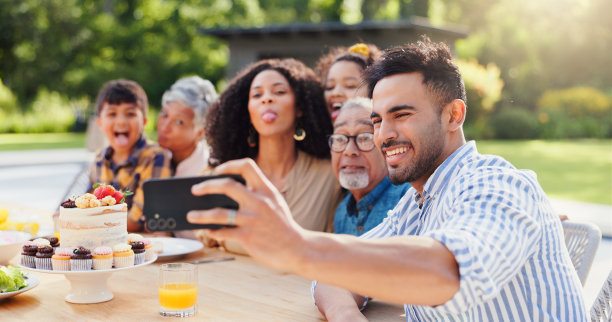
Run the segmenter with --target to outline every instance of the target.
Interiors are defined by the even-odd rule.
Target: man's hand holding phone
[[[218,240],[237,240],[253,258],[271,267],[281,270],[295,271],[300,264],[296,259],[297,250],[302,244],[303,239],[310,235],[315,233],[304,230],[293,219],[288,206],[281,194],[264,175],[252,159],[247,158],[227,162],[217,167],[214,172],[220,175],[239,175],[245,179],[247,185],[241,184],[229,178],[220,177],[204,181],[193,186],[192,191],[195,196],[203,196],[211,194],[224,195],[234,200],[240,205],[239,209],[234,210],[218,207],[206,210],[193,210],[188,213],[188,221],[195,224],[212,225],[225,225],[229,222],[233,222],[236,227],[209,230],[206,235]]]

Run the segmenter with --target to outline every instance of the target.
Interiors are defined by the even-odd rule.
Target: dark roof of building
[[[444,33],[460,38],[466,37],[468,33],[467,29],[463,26],[451,24],[447,24],[442,27],[435,27],[430,23],[428,19],[414,16],[409,19],[393,21],[366,21],[356,24],[351,25],[340,22],[300,23],[277,25],[270,25],[262,27],[247,27],[213,28],[211,29],[199,28],[200,33],[219,37],[225,39],[239,37],[244,37],[268,35],[275,35],[284,36],[288,34],[299,34],[315,36],[316,34],[331,33],[344,33],[352,31],[375,31],[405,29],[411,29]]]

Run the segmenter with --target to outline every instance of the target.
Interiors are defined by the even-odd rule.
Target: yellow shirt
[[[127,160],[120,164],[115,164],[112,160],[113,150],[110,146],[99,151],[96,156],[95,161],[90,170],[90,180],[91,184],[100,183],[112,184],[117,189],[127,189],[133,192],[133,195],[125,197],[129,210],[128,218],[135,222],[141,222],[144,197],[142,186],[145,180],[152,178],[159,178],[170,177],[171,173],[170,162],[171,159],[165,150],[153,142],[146,139],[143,135],[134,146]]]

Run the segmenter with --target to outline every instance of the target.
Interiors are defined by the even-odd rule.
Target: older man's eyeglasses
[[[363,152],[367,152],[372,150],[375,146],[373,139],[374,137],[373,133],[364,132],[353,136],[349,136],[342,134],[334,134],[330,135],[328,139],[328,143],[330,148],[333,152],[344,152],[351,138],[354,140],[356,144],[358,149]]]

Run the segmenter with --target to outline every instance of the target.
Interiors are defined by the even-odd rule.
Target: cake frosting
[[[68,208],[60,207],[59,226],[60,241],[62,247],[75,249],[81,246],[89,249],[93,249],[100,246],[109,246],[121,243],[125,243],[127,239],[127,204],[122,203],[115,205],[91,208]]]

